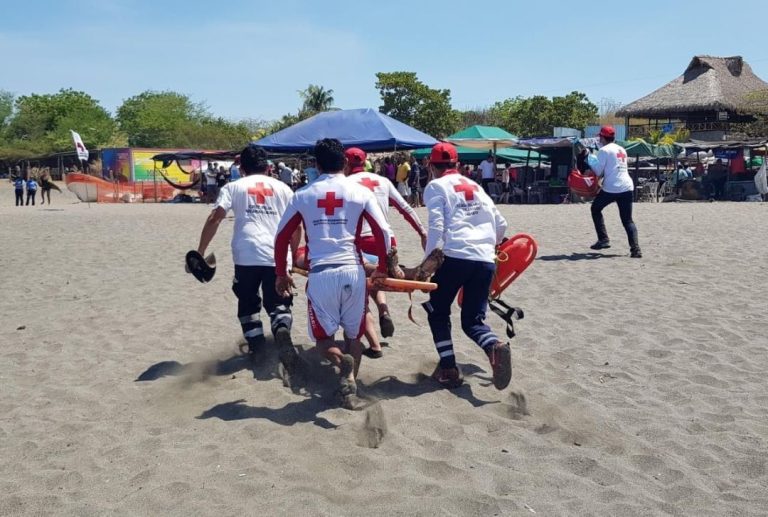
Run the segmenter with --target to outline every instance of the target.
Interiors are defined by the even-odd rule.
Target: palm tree
[[[334,101],[332,89],[326,89],[322,86],[310,84],[305,90],[299,91],[299,95],[303,100],[303,106],[301,111],[305,113],[312,114],[330,110],[332,108]]]

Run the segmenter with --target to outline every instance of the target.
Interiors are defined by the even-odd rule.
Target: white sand
[[[183,253],[195,246],[208,207],[188,205],[84,205],[68,193],[52,193],[54,207],[14,208],[11,186],[0,185],[0,232],[4,258],[0,322],[0,515],[533,515],[766,515],[768,511],[768,341],[766,276],[768,203],[638,204],[636,217],[645,259],[631,260],[615,206],[605,212],[614,247],[598,260],[581,259],[594,239],[588,205],[503,206],[513,232],[531,232],[540,242],[540,258],[503,296],[526,310],[513,343],[514,378],[510,388],[498,393],[490,384],[485,356],[454,328],[457,353],[468,383],[456,392],[440,391],[425,377],[437,360],[422,309],[414,309],[421,328],[406,321],[407,296],[391,295],[398,327],[383,360],[364,360],[361,378],[365,393],[382,400],[363,413],[333,408],[323,370],[309,387],[315,395],[293,394],[276,376],[276,356],[269,354],[255,370],[235,356],[239,338],[229,245],[232,223],[226,220],[213,244],[221,266],[212,284],[201,285],[183,271]],[[413,232],[393,213],[399,240],[410,244],[402,262],[413,264],[418,256]],[[296,300],[294,341],[307,347],[304,294]],[[142,383],[136,377],[157,377],[170,360],[186,366],[179,372]],[[497,331],[504,332],[499,318],[488,317]]]

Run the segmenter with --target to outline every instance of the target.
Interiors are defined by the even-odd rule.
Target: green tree
[[[72,149],[71,129],[79,132],[87,146],[98,147],[110,140],[115,130],[115,124],[109,113],[94,99],[86,93],[69,89],[62,89],[58,93],[41,95],[35,94],[19,97],[15,102],[15,107],[6,131],[7,138],[12,146],[34,150],[35,154]]]
[[[249,126],[242,122],[232,122],[222,118],[208,117],[185,124],[181,127],[174,146],[193,148],[218,149],[241,149],[250,141],[251,133]]]
[[[299,91],[299,95],[304,102],[300,111],[309,116],[322,112],[330,110],[334,104],[333,89],[326,90],[323,86],[310,84],[307,89]]]
[[[450,90],[446,89],[440,90],[433,89],[421,82],[413,72],[397,72],[385,73],[381,72],[376,74],[377,79],[376,86],[380,93],[383,103],[379,110],[383,113],[438,138],[444,137],[456,131],[460,120],[457,112],[452,109],[451,104]]]
[[[527,98],[519,97],[498,102],[491,107],[490,112],[491,119],[496,120],[496,124],[513,133],[525,137],[551,135],[554,127],[569,127],[582,129],[587,125],[598,120],[598,111],[597,106],[590,102],[585,94],[578,92],[572,92],[566,96],[549,98],[539,95]]]
[[[764,137],[768,132],[768,89],[761,89],[749,93],[745,95],[739,108],[740,112],[750,114],[754,117],[754,121],[740,125],[740,129],[748,136],[753,137]]]
[[[588,125],[597,122],[598,118],[598,107],[588,99],[585,93],[574,91],[563,97],[552,97],[552,121],[553,127],[566,127],[582,129]]]
[[[120,127],[128,136],[128,142],[131,146],[146,147],[170,147],[181,146],[179,142],[185,140],[179,136],[185,126],[200,124],[208,115],[204,104],[192,102],[188,96],[170,91],[159,92],[155,91],[145,91],[140,94],[125,100],[117,111],[117,121]]]

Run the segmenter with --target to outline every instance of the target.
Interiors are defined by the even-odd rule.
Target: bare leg
[[[362,353],[362,344],[359,338],[349,338],[345,336],[345,342],[349,351],[350,355],[353,357],[354,361],[353,381],[357,378],[361,361]]]
[[[372,313],[368,308],[366,311],[366,318],[364,334],[369,344],[369,349],[363,354],[371,358],[376,358],[381,357],[381,352],[382,350]]]

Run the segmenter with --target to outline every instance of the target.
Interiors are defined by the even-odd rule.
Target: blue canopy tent
[[[257,141],[252,144],[262,147],[269,152],[280,153],[300,153],[312,150],[317,140],[325,138],[335,138],[340,140],[345,147],[358,147],[367,152],[386,151],[397,149],[409,150],[433,146],[438,143],[434,138],[373,109],[354,109],[323,112]]]

